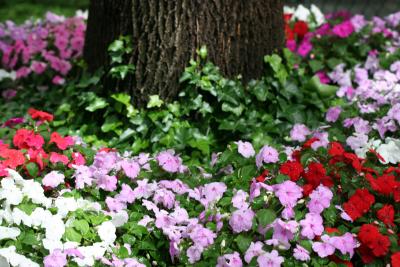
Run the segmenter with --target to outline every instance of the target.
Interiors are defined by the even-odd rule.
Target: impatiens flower
[[[63,164],[63,165],[67,165],[69,161],[68,157],[62,154],[57,153],[55,152],[51,152],[50,155],[50,162],[54,164],[58,163],[59,162]]]
[[[193,245],[187,249],[186,253],[189,259],[189,262],[192,264],[200,260],[202,252],[203,252],[203,247],[199,246],[197,246]]]
[[[307,136],[311,134],[311,131],[303,124],[295,124],[290,132],[290,136],[293,141],[303,142],[306,140]]]
[[[253,219],[255,215],[253,211],[250,209],[240,209],[242,210],[237,210],[233,212],[231,217],[229,221],[229,225],[231,226],[233,231],[236,233],[244,232],[245,231],[249,231],[252,227]]]
[[[393,205],[385,204],[381,209],[377,211],[377,215],[378,219],[387,225],[391,226],[394,222],[394,217],[395,211]]]
[[[320,236],[323,232],[324,230],[323,221],[322,217],[318,214],[311,213],[307,213],[305,219],[304,219],[300,221],[301,228],[301,235],[311,240],[316,236]]]
[[[301,164],[302,163],[300,163],[296,161],[288,161],[281,165],[281,166],[279,170],[282,174],[289,176],[291,180],[295,182],[296,181],[299,179],[304,170]]]
[[[255,151],[251,143],[249,142],[248,142],[239,141],[235,143],[238,145],[238,151],[243,157],[248,158],[249,158],[255,155]]]
[[[208,246],[213,244],[215,239],[217,235],[209,229],[204,227],[200,224],[196,224],[189,232],[189,236],[195,244],[204,247],[208,247]]]
[[[44,186],[48,186],[49,187],[54,188],[61,184],[62,183],[64,183],[65,175],[57,171],[53,171],[49,173],[43,178],[42,183]]]
[[[255,242],[251,242],[251,243],[245,254],[245,256],[244,258],[247,263],[250,263],[253,258],[256,257],[257,257],[265,253],[265,252],[263,249],[263,243],[259,241]]]
[[[340,236],[334,236],[330,238],[330,243],[344,255],[348,253],[350,257],[353,257],[354,253],[354,249],[358,246],[357,241],[354,236],[350,233],[345,233],[344,235]]]
[[[256,156],[256,164],[259,169],[261,167],[263,163],[275,163],[279,161],[279,155],[276,149],[267,145],[265,145]]]
[[[241,190],[237,191],[235,195],[234,195],[232,199],[232,203],[233,207],[237,208],[238,209],[246,209],[249,207],[249,203],[247,203],[247,198],[249,197],[248,193],[243,191],[244,190]]]
[[[107,244],[111,244],[115,241],[116,237],[115,230],[116,232],[116,229],[114,225],[113,225],[111,221],[105,221],[99,226],[98,231],[99,236],[101,240]]]
[[[285,222],[280,219],[277,219],[273,224],[273,234],[272,239],[277,240],[278,240],[280,245],[281,244],[286,247],[290,247],[289,242],[290,241],[294,238],[294,235],[297,231],[298,227],[298,223],[295,221],[289,221]]]
[[[74,141],[72,137],[68,136],[63,138],[59,133],[55,132],[53,132],[50,137],[50,139],[49,143],[55,143],[58,148],[62,150],[64,150],[68,148],[69,147],[74,145]]]
[[[52,114],[42,111],[37,110],[33,108],[30,108],[28,111],[29,114],[31,115],[32,119],[42,121],[46,121],[50,122],[53,121],[54,117]]]
[[[124,160],[123,162],[122,160],[121,166],[127,176],[132,179],[135,179],[138,175],[140,171],[140,166],[136,161],[128,160]]]
[[[342,110],[341,108],[337,106],[338,107],[333,107],[329,108],[329,109],[326,114],[326,121],[331,122],[336,122],[340,115]]]
[[[300,187],[295,183],[291,181],[285,181],[285,182],[273,186],[274,188],[275,195],[279,198],[280,201],[283,206],[288,206],[293,207],[295,206],[297,201],[302,197],[302,188]]]
[[[319,257],[324,258],[334,254],[335,250],[335,248],[330,242],[330,237],[327,235],[322,235],[321,238],[322,242],[314,242],[312,246],[313,250],[317,253]]]
[[[313,213],[319,214],[326,208],[328,208],[333,197],[333,193],[326,187],[322,185],[321,184],[318,188],[313,191],[310,195],[310,200],[307,206],[310,212]]]
[[[98,173],[93,177],[97,179],[96,182],[99,188],[100,188],[106,191],[114,191],[117,187],[117,180],[116,176],[99,173]]]
[[[217,263],[216,267],[242,267],[243,265],[242,261],[238,252],[234,252],[231,254],[226,254],[222,256],[218,257]]]
[[[258,257],[257,261],[259,265],[259,266],[272,267],[280,267],[284,261],[284,258],[280,256],[276,250],[272,250],[269,254],[269,252],[265,252],[265,253]]]
[[[205,185],[204,184],[203,193],[205,200],[205,204],[209,204],[209,203],[217,201],[222,198],[223,195],[227,188],[227,187],[224,183],[220,182],[214,182]]]
[[[41,149],[44,144],[44,140],[42,136],[39,134],[35,134],[34,131],[29,130],[25,129],[18,129],[13,138],[13,143],[17,148],[24,149],[33,148],[37,149]]]
[[[181,172],[182,168],[182,160],[179,156],[173,155],[176,153],[172,150],[169,150],[161,152],[156,156],[156,159],[161,167],[166,171],[172,173]]]
[[[309,251],[304,248],[301,246],[297,244],[293,251],[294,252],[293,254],[294,258],[300,261],[309,261],[310,259],[310,255]]]
[[[313,47],[313,46],[309,40],[305,39],[300,43],[300,45],[298,47],[297,52],[300,56],[305,57],[310,53]]]
[[[56,249],[49,255],[44,258],[44,262],[43,263],[45,267],[63,267],[67,265],[67,258],[65,253],[58,249]]]
[[[400,252],[395,252],[397,253],[393,253],[391,257],[391,263],[393,267],[398,266],[400,266]]]
[[[354,28],[352,23],[348,20],[334,26],[332,30],[333,34],[341,38],[345,38],[349,36],[354,32]]]

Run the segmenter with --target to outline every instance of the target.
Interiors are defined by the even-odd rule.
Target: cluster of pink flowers
[[[80,16],[68,18],[61,17],[49,12],[44,20],[28,21],[21,25],[16,25],[10,21],[0,24],[0,69],[4,69],[8,71],[15,71],[16,80],[20,80],[37,75],[44,76],[56,85],[63,84],[66,76],[72,68],[72,61],[82,56],[84,41],[84,37],[86,28],[85,19]]]

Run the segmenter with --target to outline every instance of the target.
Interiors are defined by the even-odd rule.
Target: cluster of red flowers
[[[307,23],[306,22],[301,20],[297,21],[292,25],[291,25],[290,21],[292,17],[292,14],[284,14],[285,30],[286,41],[287,40],[295,40],[297,37],[297,40],[302,40],[307,33],[309,32],[309,28]]]
[[[362,225],[358,234],[358,238],[361,243],[359,250],[364,263],[368,264],[374,261],[375,257],[380,257],[385,256],[388,252],[390,245],[390,241],[389,237],[380,233],[378,227],[372,224],[366,224]]]
[[[345,211],[351,218],[354,221],[361,217],[368,212],[370,208],[375,202],[375,197],[371,194],[369,193],[368,189],[357,189],[355,193],[350,197],[348,201],[343,204],[343,207]]]
[[[40,171],[43,171],[49,163],[55,164],[60,163],[71,168],[74,165],[81,165],[85,163],[85,159],[83,155],[78,152],[71,152],[71,159],[66,155],[61,153],[74,145],[74,141],[72,137],[69,136],[63,137],[57,132],[52,132],[47,144],[43,136],[32,129],[26,128],[20,128],[14,133],[12,145],[15,147],[11,149],[8,144],[0,144],[0,178],[8,175],[6,168],[15,169],[21,166],[25,169],[25,165],[29,163],[35,163],[38,167]],[[40,125],[46,122],[51,122],[53,119],[53,115],[49,113],[30,108],[28,112],[32,119],[36,121],[37,125]],[[15,127],[14,123],[8,127]],[[18,124],[22,122],[21,120]]]

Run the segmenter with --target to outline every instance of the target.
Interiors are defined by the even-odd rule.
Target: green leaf
[[[318,92],[322,97],[326,97],[333,96],[335,95],[338,89],[338,87],[336,86],[324,84],[321,83],[319,78],[318,75],[314,75],[306,85],[306,87],[305,88],[312,92]]]
[[[74,242],[76,242],[80,243],[82,238],[81,234],[78,233],[74,228],[70,227],[68,228],[67,228],[64,234],[66,240]]]
[[[248,236],[243,235],[241,234],[235,238],[235,241],[237,245],[242,253],[246,252],[249,247],[252,240],[252,238]]]
[[[36,163],[31,162],[27,164],[26,167],[30,176],[36,178],[39,170],[39,168]]]
[[[273,210],[269,209],[260,209],[256,214],[256,218],[257,216],[258,222],[262,225],[260,226],[265,227],[273,222],[276,218],[276,214]]]
[[[163,99],[162,101],[158,95],[152,95],[148,98],[150,98],[148,104],[147,103],[147,108],[160,107],[161,107],[164,102]]]
[[[225,102],[222,105],[222,110],[226,112],[230,112],[236,115],[236,116],[240,116],[242,113],[244,109],[244,107],[241,103],[240,105],[235,107]]]
[[[22,243],[29,245],[37,245],[39,243],[37,239],[37,235],[32,231],[28,232],[22,233],[19,239]]]
[[[37,205],[32,203],[22,203],[17,206],[20,210],[24,211],[27,215],[31,215],[34,210],[36,209]]]
[[[109,51],[116,52],[124,49],[124,43],[123,41],[118,39],[118,40],[113,41],[109,46],[108,49]]]
[[[125,93],[119,93],[111,95],[112,98],[121,103],[127,106],[130,105],[131,96]]]
[[[73,227],[77,230],[83,235],[84,235],[88,233],[90,229],[88,222],[85,220],[75,220],[73,223]]]
[[[264,61],[270,65],[276,74],[279,70],[280,70],[282,61],[282,59],[279,55],[275,54],[271,55],[268,55],[264,57]]]
[[[85,108],[85,109],[90,112],[93,112],[97,110],[102,109],[108,106],[109,105],[103,98],[97,97]]]
[[[101,130],[104,132],[108,132],[116,130],[117,128],[123,124],[121,121],[120,122],[116,116],[110,116],[108,117],[107,117],[104,123],[101,127]]]

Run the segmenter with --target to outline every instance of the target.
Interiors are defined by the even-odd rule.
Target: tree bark
[[[129,90],[138,104],[146,102],[149,95],[157,94],[166,99],[171,99],[175,97],[179,89],[178,79],[191,58],[195,57],[195,51],[203,45],[207,46],[209,60],[218,65],[223,74],[229,77],[241,74],[245,81],[261,77],[263,70],[263,56],[282,46],[284,41],[282,0],[90,0],[89,16],[84,55],[91,71],[108,64],[107,48],[110,43],[121,35],[130,35],[133,39],[134,51],[130,60],[136,67],[135,76],[127,77],[118,90],[124,89]]]

